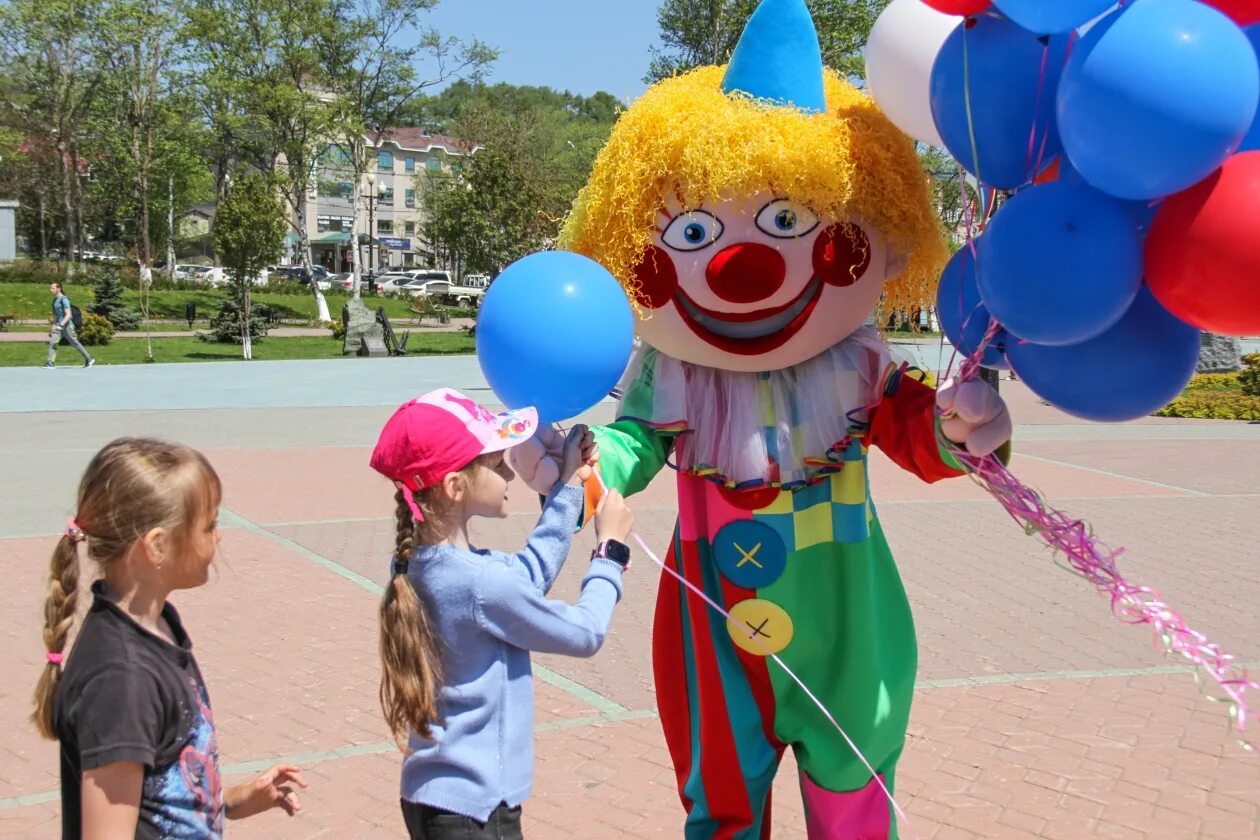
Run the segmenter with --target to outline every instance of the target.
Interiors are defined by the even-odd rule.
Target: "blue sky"
[[[657,42],[656,15],[659,0],[443,0],[424,20],[443,34],[466,39],[476,37],[501,51],[487,81],[527,85],[543,85],[588,95],[602,89],[623,100],[636,98],[646,87],[641,81],[650,60],[649,47]]]

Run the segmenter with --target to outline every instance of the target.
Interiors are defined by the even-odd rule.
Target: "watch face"
[[[629,547],[618,541],[610,540],[606,542],[605,550],[608,558],[613,560],[624,566],[630,561],[630,552]]]

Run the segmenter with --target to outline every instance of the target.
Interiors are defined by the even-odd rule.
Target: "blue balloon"
[[[973,355],[983,339],[991,320],[990,314],[983,304],[976,283],[976,269],[971,247],[964,245],[948,262],[941,276],[937,292],[937,311],[942,330],[952,346],[967,358]],[[1005,330],[999,330],[985,349],[980,364],[997,369],[1006,369],[1004,346],[1007,336]]]
[[[1020,26],[1038,34],[1065,33],[1101,15],[1116,4],[1114,0],[994,0],[994,6],[1001,12]]]
[[[616,279],[597,262],[571,252],[553,251],[534,253],[508,266],[489,287],[476,322],[476,350],[482,372],[494,393],[508,408],[537,407],[542,422],[551,423],[577,416],[606,397],[626,368],[633,344],[633,320],[628,300]]]
[[[986,307],[1013,336],[1046,345],[1066,345],[1086,341],[1111,327],[1128,310],[1141,283],[1143,267],[1142,243],[1130,210],[1121,202],[1085,186],[1060,181],[1041,185],[1019,192],[998,210],[978,244],[978,286]]]
[[[1194,0],[1143,0],[1102,21],[1085,34],[1067,62],[1058,90],[1057,119],[1063,145],[1074,167],[1097,189],[1125,199],[1153,199],[1184,190],[1211,174],[1236,149],[1254,118],[1260,96],[1260,74],[1255,51],[1237,26],[1218,11]]]
[[[1168,313],[1144,285],[1129,311],[1111,329],[1088,341],[1067,347],[1052,347],[1015,341],[1008,344],[1007,355],[1016,373],[1036,394],[1068,413],[1091,421],[1122,422],[1146,416],[1167,404],[1179,394],[1196,371],[1201,340],[1199,331]]]
[[[931,77],[931,109],[936,127],[949,152],[984,184],[1010,190],[1032,180],[1039,160],[1045,162],[1059,153],[1061,147],[1055,124],[1054,104],[1068,39],[1059,35],[1045,41],[1002,17],[983,16],[968,20],[956,28],[937,55]],[[973,131],[977,155],[973,155]],[[1030,136],[1035,134],[1030,154]]]
[[[1117,200],[1128,210],[1140,237],[1144,240],[1159,209],[1163,199],[1128,201]],[[1092,188],[1080,173],[1073,168],[1065,157],[1060,159],[1060,167],[1059,182],[1075,184],[1079,186]]]
[[[1258,113],[1252,124],[1250,129],[1240,145],[1240,151],[1248,151],[1260,149],[1260,113]],[[1258,62],[1260,60],[1260,23],[1243,29],[1257,55]]]

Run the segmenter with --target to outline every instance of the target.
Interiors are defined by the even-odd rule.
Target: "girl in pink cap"
[[[370,465],[395,483],[397,542],[390,581],[381,604],[381,700],[384,714],[404,752],[400,805],[411,838],[521,838],[521,806],[532,786],[533,695],[530,650],[588,657],[600,649],[622,591],[621,578],[630,561],[627,540],[634,517],[619,494],[608,493],[593,517],[598,543],[575,606],[546,597],[569,552],[573,523],[580,520],[584,502],[581,486],[599,456],[590,432],[579,426],[568,436],[561,467],[536,526],[523,549],[513,554],[476,548],[469,544],[468,525],[472,517],[504,518],[507,514],[507,485],[515,476],[503,460],[505,451],[531,438],[538,426],[537,412],[530,408],[495,415],[455,390],[439,389],[401,406],[383,427]]]

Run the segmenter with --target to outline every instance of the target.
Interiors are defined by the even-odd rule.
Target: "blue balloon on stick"
[[[625,370],[633,345],[633,319],[627,298],[618,281],[597,262],[571,252],[551,251],[532,254],[508,266],[491,284],[478,315],[476,330],[476,350],[482,372],[494,393],[508,408],[537,407],[541,422],[552,423],[578,416],[607,396]]]
[[[1240,29],[1219,11],[1194,0],[1142,0],[1101,21],[1084,35],[1065,66],[1057,95],[1057,123],[1063,146],[1074,167],[1096,188],[1124,199],[1154,199],[1186,189],[1212,173],[1238,146],[1255,116],[1260,93],[1260,74],[1255,51]]]
[[[1240,145],[1240,151],[1248,151],[1260,149],[1260,113],[1257,113],[1249,131]],[[1256,24],[1244,29],[1244,32],[1247,36],[1257,56],[1258,63],[1260,60],[1260,24]]]
[[[936,58],[931,77],[931,108],[936,127],[949,152],[983,184],[1011,190],[1033,179],[1039,164],[1052,159],[1061,149],[1055,124],[1056,91],[1067,45],[1067,37],[1042,38],[999,16],[982,16],[962,22],[947,39]]]
[[[1067,413],[1092,421],[1123,422],[1148,415],[1174,400],[1192,377],[1197,365],[1201,339],[1199,331],[1168,313],[1144,285],[1129,310],[1111,329],[1084,343],[1060,347],[1052,347],[1014,340],[1008,343],[1007,355],[1016,373],[1035,393]]]
[[[1116,5],[1114,0],[994,0],[994,5],[998,10],[1023,28],[1039,34],[1056,33],[1065,33],[1094,19]]]
[[[973,355],[982,342],[990,324],[991,317],[981,298],[976,282],[976,267],[971,245],[964,245],[948,262],[941,276],[937,292],[937,311],[942,330],[952,346],[967,358]],[[983,366],[998,369],[1008,368],[1004,354],[1004,347],[1007,337],[1005,330],[999,330],[985,349],[980,361]]]
[[[1130,306],[1141,284],[1143,265],[1141,241],[1129,206],[1084,185],[1060,181],[1034,186],[1015,195],[998,210],[978,244],[978,288],[987,308],[1013,336],[1040,344],[1067,345],[1089,340],[1114,325]]]

